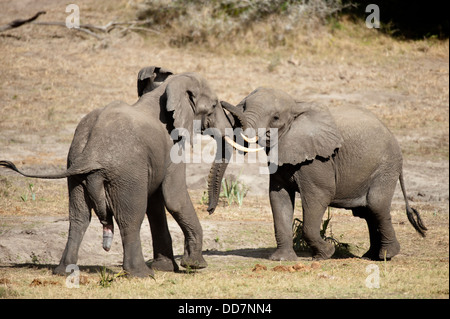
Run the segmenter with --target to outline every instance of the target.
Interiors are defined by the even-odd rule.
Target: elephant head
[[[164,82],[170,75],[174,75],[172,71],[159,67],[155,66],[143,67],[139,72],[137,80],[137,85],[138,97],[140,97],[144,94],[153,90]]]
[[[332,116],[327,108],[313,103],[301,102],[295,100],[285,92],[269,88],[258,88],[241,101],[236,108],[243,113],[243,122],[247,124],[243,129],[244,133],[243,137],[246,142],[257,142],[266,151],[269,160],[280,166],[287,164],[293,165],[317,158],[329,158],[341,146],[342,138]],[[211,214],[217,205],[221,181],[212,176],[209,180],[208,188],[210,196],[210,203],[208,210]],[[271,129],[277,129],[276,140],[271,139]],[[220,166],[220,163],[215,165]]]
[[[277,157],[277,165],[290,164],[295,165],[317,157],[327,158],[334,154],[335,150],[341,146],[342,138],[332,116],[326,107],[313,103],[296,101],[288,94],[280,90],[269,88],[258,88],[238,104],[237,108],[242,109],[250,128],[246,133],[250,135],[243,138],[247,140],[257,140],[260,145],[266,147],[278,145],[278,157],[270,156],[271,160]],[[277,135],[278,141],[270,141],[271,129],[277,129]],[[268,149],[268,156],[272,150]]]
[[[210,187],[210,198],[215,198],[215,201],[210,201],[210,206],[216,206],[217,204],[221,180],[231,157],[232,150],[231,143],[242,150],[246,150],[245,147],[241,147],[235,143],[231,137],[226,135],[228,133],[226,129],[237,127],[247,128],[247,124],[243,112],[234,106],[224,101],[220,102],[205,80],[197,74],[193,73],[182,73],[174,76],[168,79],[165,90],[166,102],[166,110],[173,113],[173,128],[178,129],[184,129],[191,137],[193,133],[193,120],[197,119],[201,119],[201,129],[202,133],[210,135],[217,140],[217,149],[216,158],[211,168],[208,180]]]
[[[169,78],[166,82],[165,91],[166,105],[166,111],[170,113],[173,119],[173,128],[180,130],[184,130],[192,136],[194,120],[201,120],[201,127],[202,131],[210,127],[216,127],[223,134],[225,129],[231,125],[224,112],[215,93],[205,79],[197,73],[182,73]]]

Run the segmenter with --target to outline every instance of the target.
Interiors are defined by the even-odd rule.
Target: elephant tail
[[[34,178],[47,179],[60,179],[65,178],[76,175],[87,174],[95,170],[99,169],[101,167],[97,168],[89,166],[81,166],[73,165],[65,171],[60,173],[52,174],[31,174],[25,173],[19,170],[14,163],[4,160],[0,160],[0,166],[2,166],[12,170],[26,177]]]
[[[420,216],[419,212],[415,209],[409,206],[409,204],[408,200],[404,183],[403,175],[402,171],[399,178],[401,188],[404,198],[406,206],[406,212],[408,219],[412,225],[421,236],[424,237],[426,236],[427,227],[424,224]]]
[[[60,179],[72,176],[86,174],[86,184],[87,192],[93,206],[95,212],[103,225],[103,246],[104,250],[109,251],[112,243],[114,228],[112,220],[112,216],[107,209],[107,204],[106,195],[103,178],[100,171],[101,167],[93,165],[77,165],[77,163],[84,162],[86,161],[77,161],[65,171],[60,173],[44,175],[28,174],[19,170],[14,163],[5,160],[1,160],[0,165],[16,172],[26,177],[46,179]]]

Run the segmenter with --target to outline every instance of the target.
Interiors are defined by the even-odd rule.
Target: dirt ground
[[[167,40],[151,33],[145,34],[115,30],[100,40],[86,34],[58,26],[46,26],[29,24],[0,34],[0,159],[11,160],[29,172],[49,172],[63,169],[74,130],[80,119],[91,110],[119,99],[131,104],[136,100],[136,76],[140,68],[150,65],[163,66],[176,72],[193,71],[204,74],[222,99],[235,104],[258,86],[278,87],[299,98],[319,101],[327,105],[353,104],[370,109],[382,119],[398,138],[404,153],[404,176],[411,205],[420,209],[427,224],[435,225],[443,234],[431,231],[431,241],[440,243],[435,256],[448,265],[449,165],[448,155],[449,143],[449,81],[448,42],[418,41],[399,41],[365,32],[352,37],[343,33],[334,34],[323,30],[299,43],[298,47],[281,49],[251,48],[250,53],[223,50],[219,52],[199,47],[174,48],[169,46]],[[0,274],[10,267],[27,264],[56,265],[63,251],[68,231],[67,201],[65,181],[40,181],[22,178],[13,172],[0,168]],[[205,207],[200,202],[210,164],[192,163],[187,165],[187,181],[204,230],[204,249],[207,262],[213,263],[245,258],[265,260],[275,246],[268,196],[268,176],[258,173],[263,164],[257,163],[231,164],[226,174],[238,176],[250,189],[242,207],[219,207],[214,215],[208,217]],[[64,21],[67,15],[61,1],[0,0],[0,26],[14,19],[29,17],[39,10],[48,11],[38,21]],[[108,254],[101,249],[101,227],[95,217],[84,238],[80,253],[80,265],[121,265],[122,251],[119,234],[115,237],[112,249]],[[80,7],[82,23],[105,24],[112,19],[132,21],[132,1],[77,1]],[[368,241],[365,225],[346,211],[334,209],[333,232],[348,241],[367,249]],[[398,186],[392,206],[396,230],[400,233],[410,226],[404,213],[404,202]],[[182,255],[183,239],[179,226],[169,218],[175,254]],[[151,239],[147,220],[141,229],[144,257],[152,259]],[[406,237],[399,235],[406,247],[402,257],[411,258],[428,247],[426,241],[420,241],[417,252]],[[448,277],[446,294],[448,299]]]

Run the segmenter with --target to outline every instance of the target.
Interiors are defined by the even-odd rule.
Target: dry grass
[[[276,272],[272,269],[279,265],[293,266],[296,262],[273,262],[261,257],[252,257],[252,253],[271,251],[259,242],[255,244],[262,248],[249,249],[244,253],[231,249],[237,245],[230,238],[221,238],[223,247],[218,251],[211,250],[204,253],[210,267],[199,271],[185,271],[177,273],[168,273],[156,272],[155,279],[118,278],[107,288],[100,287],[100,267],[81,267],[80,288],[67,289],[65,278],[52,276],[48,265],[18,265],[14,267],[0,267],[0,297],[5,298],[180,298],[318,298],[448,298],[448,247],[448,216],[434,216],[426,211],[424,215],[432,231],[428,239],[422,240],[405,221],[404,213],[394,213],[395,226],[400,234],[399,239],[402,244],[402,253],[390,262],[372,262],[354,258],[346,259],[333,259],[321,262],[319,268],[295,272]],[[334,223],[335,233],[345,227],[348,238],[355,242],[366,240],[361,234],[361,223],[347,214],[336,213]],[[368,274],[366,267],[372,264],[377,265],[380,272],[380,288],[369,288],[365,285]],[[248,240],[244,234],[246,225],[227,233],[229,237],[238,237]],[[272,233],[260,233],[260,241],[265,243]],[[266,266],[267,270],[252,271],[257,263]],[[311,266],[311,261],[302,256],[299,261],[307,266]],[[120,267],[108,266],[109,271],[119,272]]]
[[[347,21],[343,20],[303,32],[291,32],[276,46],[267,41],[278,22],[256,24],[250,32],[229,42],[217,41],[211,38],[209,44],[190,44],[179,48],[170,46],[171,35],[164,32],[160,35],[112,32],[101,41],[65,28],[28,25],[7,32],[0,39],[0,157],[15,161],[26,170],[47,171],[62,169],[76,124],[85,113],[118,99],[132,104],[136,99],[135,80],[140,67],[159,64],[176,72],[197,71],[206,77],[223,100],[236,103],[258,86],[270,86],[282,88],[297,97],[317,100],[327,105],[355,104],[365,107],[376,113],[398,137],[407,161],[442,163],[448,161],[449,139],[449,113],[448,40],[399,41]],[[402,208],[394,208],[394,222],[402,247],[402,254],[387,263],[377,262],[381,276],[381,289],[368,289],[365,284],[367,262],[359,259],[334,259],[323,262],[318,270],[295,273],[282,273],[270,271],[279,262],[270,262],[266,258],[275,245],[271,213],[267,196],[247,196],[242,207],[219,207],[214,215],[208,216],[204,205],[199,204],[202,192],[192,190],[191,194],[201,220],[208,235],[205,239],[206,258],[210,267],[194,273],[157,273],[156,280],[119,279],[109,288],[99,288],[97,272],[82,267],[82,275],[88,280],[77,289],[66,289],[65,278],[54,277],[45,262],[29,267],[21,262],[16,267],[0,266],[0,298],[341,298],[448,298],[448,196],[437,206],[436,202],[415,202],[414,206],[421,210],[431,234],[424,240],[419,238],[407,221]],[[30,217],[67,216],[67,193],[65,181],[41,181],[25,179],[2,172],[0,178],[0,235]],[[104,24],[116,17],[120,20],[134,19],[134,9],[128,5],[130,1],[79,1],[83,23]],[[362,220],[351,217],[350,213],[338,210],[333,213],[332,230],[341,240],[361,247],[361,252],[368,248],[367,230]],[[36,11],[31,4],[28,8],[0,10],[0,24]],[[65,6],[54,5],[39,20],[52,21],[66,19]],[[28,191],[31,182],[37,199],[24,201],[20,197]],[[267,265],[268,271],[254,273],[252,269],[256,263]],[[182,250],[183,240],[179,233],[173,247]],[[34,279],[39,279],[43,284],[30,286]],[[302,256],[300,261],[310,265],[308,257]],[[58,260],[49,261],[53,266]]]

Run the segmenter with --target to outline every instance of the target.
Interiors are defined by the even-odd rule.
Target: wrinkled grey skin
[[[21,173],[10,161],[0,161],[0,165],[13,169],[26,176],[40,178],[67,178],[69,193],[69,213],[70,225],[67,244],[59,265],[53,271],[57,274],[66,274],[67,265],[77,263],[80,244],[91,219],[91,208],[95,211],[106,232],[113,232],[113,216],[119,228],[124,251],[123,268],[129,274],[140,277],[153,275],[153,270],[146,265],[142,252],[140,238],[140,228],[145,215],[149,218],[153,242],[154,256],[153,269],[172,271],[178,268],[173,256],[172,243],[166,220],[165,208],[169,211],[181,228],[185,237],[185,248],[181,263],[183,267],[200,268],[206,267],[207,263],[202,256],[202,229],[187,191],[185,176],[185,163],[174,164],[170,158],[170,150],[176,141],[171,139],[170,134],[174,128],[185,128],[192,132],[192,123],[194,119],[202,119],[203,129],[215,125],[221,133],[230,125],[216,95],[211,89],[204,78],[194,72],[170,76],[165,82],[155,84],[151,81],[142,86],[141,96],[137,102],[131,106],[119,101],[93,111],[84,117],[77,127],[68,155],[67,170],[60,174],[42,176]]]
[[[392,225],[390,211],[391,202],[398,179],[405,198],[408,219],[419,233],[424,236],[426,228],[423,224],[417,211],[408,205],[402,175],[402,157],[400,148],[395,138],[387,128],[370,112],[361,108],[351,107],[327,108],[311,103],[298,102],[282,91],[268,88],[259,88],[246,97],[237,107],[243,110],[248,126],[256,130],[260,128],[278,128],[278,166],[276,172],[270,175],[270,200],[274,221],[277,249],[269,258],[273,260],[295,260],[297,256],[293,249],[292,232],[295,193],[300,192],[303,212],[303,232],[306,240],[312,249],[314,259],[326,259],[331,257],[335,250],[333,245],[324,241],[319,234],[323,215],[328,206],[353,210],[354,215],[365,219],[368,225],[370,240],[370,249],[362,256],[371,259],[392,258],[401,250]],[[262,134],[257,141],[262,146],[269,146],[270,137]],[[269,151],[268,155],[273,162],[275,154]],[[251,131],[247,130],[247,136],[252,137]]]

